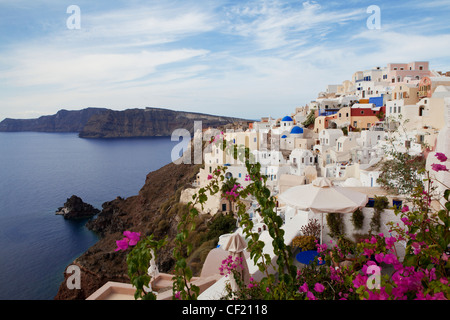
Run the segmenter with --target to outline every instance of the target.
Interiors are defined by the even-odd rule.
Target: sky
[[[350,79],[354,72],[393,63],[429,60],[431,69],[450,72],[450,0],[373,1],[221,0],[118,0],[114,1],[60,0],[0,0],[0,121],[6,118],[32,118],[56,113],[59,109],[78,110],[89,107],[102,107],[118,110],[152,107],[255,119],[266,116],[281,117],[310,102],[329,84],[338,84]],[[379,9],[379,13],[367,9],[374,6]]]

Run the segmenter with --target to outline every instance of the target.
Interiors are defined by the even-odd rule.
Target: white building
[[[291,167],[291,172],[289,172],[293,175],[297,175],[301,176],[305,175],[305,168],[308,166],[315,166],[315,157],[312,152],[312,151],[305,149],[294,149],[291,153],[289,157],[289,163]]]

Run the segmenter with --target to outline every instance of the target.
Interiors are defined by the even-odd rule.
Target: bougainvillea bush
[[[428,177],[423,184],[418,184],[410,195],[412,200],[409,206],[395,209],[395,214],[400,216],[402,224],[389,223],[389,235],[381,233],[371,234],[354,246],[347,241],[337,241],[337,244],[316,242],[316,247],[319,254],[311,264],[302,268],[294,267],[293,247],[284,243],[283,221],[276,213],[277,201],[266,185],[267,177],[261,174],[261,165],[252,161],[248,148],[241,148],[234,145],[228,145],[226,140],[219,136],[212,141],[245,163],[248,173],[246,180],[250,183],[245,187],[234,188],[232,195],[238,209],[236,213],[248,242],[250,257],[263,275],[259,282],[252,278],[248,284],[238,277],[240,273],[234,270],[240,266],[240,261],[234,261],[229,258],[224,260],[220,271],[225,277],[232,273],[238,289],[233,291],[232,286],[228,285],[224,299],[284,299],[317,300],[444,300],[450,299],[448,248],[450,241],[449,229],[450,189],[446,185],[443,194],[436,194],[437,188],[433,186],[440,182],[431,180],[428,172],[420,173]],[[199,213],[195,206],[207,202],[207,193],[214,194],[220,192],[220,183],[224,181],[226,167],[218,167],[208,178],[209,184],[192,197],[193,201],[189,203],[189,212],[182,217],[178,227],[179,233],[176,239],[177,245],[174,250],[175,266],[173,292],[174,299],[196,299],[199,294],[199,288],[189,284],[192,274],[185,260],[190,251],[189,246],[184,242],[189,232],[188,227]],[[277,258],[274,264],[269,255],[263,253],[264,244],[253,230],[253,223],[241,201],[249,197],[256,200],[259,205],[258,212],[264,221],[272,238],[273,251]],[[129,264],[138,265],[148,257],[144,247],[138,243],[130,253]],[[147,241],[147,247],[156,249],[164,244],[154,242],[150,237]],[[139,285],[148,283],[149,278],[141,275],[133,281]],[[432,199],[439,196],[441,208],[437,210],[432,208]],[[444,164],[431,167],[435,171],[448,171]],[[405,256],[399,256],[396,249],[402,245],[405,249]],[[437,159],[442,162],[448,160],[444,154],[436,154]],[[127,248],[126,240],[118,243],[118,248]],[[318,266],[318,259],[326,262]],[[269,272],[270,269],[275,270],[277,275]]]

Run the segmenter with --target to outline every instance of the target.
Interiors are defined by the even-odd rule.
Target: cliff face
[[[158,264],[161,272],[168,272],[173,266],[174,262],[172,257],[173,241],[177,232],[177,225],[179,220],[178,211],[186,207],[178,203],[179,194],[192,180],[198,172],[200,166],[183,164],[177,165],[171,163],[158,170],[148,174],[144,185],[138,195],[124,199],[119,197],[102,205],[103,209],[96,218],[88,222],[87,227],[100,235],[101,239],[78,258],[71,263],[79,266],[81,270],[81,289],[75,289],[71,290],[67,288],[66,281],[70,274],[65,274],[65,280],[61,284],[55,300],[85,299],[108,281],[128,282],[126,259],[127,252],[115,251],[117,246],[115,241],[123,238],[122,232],[128,230],[140,232],[146,236],[152,234],[158,239],[168,235],[168,243],[158,254]]]
[[[60,110],[55,115],[45,116],[35,119],[4,119],[0,124],[0,132],[17,132],[24,131],[47,132],[78,132],[81,138],[109,138],[134,137],[170,136],[175,129],[187,129],[192,135],[193,131],[194,121],[202,121],[203,128],[220,126],[242,121],[243,119],[169,110],[157,108],[135,109],[131,109],[120,111],[114,111],[109,109],[99,108],[88,108],[82,110],[74,111]]]
[[[105,112],[108,109],[100,108],[86,108],[86,109],[74,111],[62,110],[58,111],[55,115],[43,116],[36,119],[12,119],[8,118],[0,122],[0,132],[19,132],[23,131],[46,132],[80,132],[85,125],[92,116]]]
[[[117,111],[109,110],[106,112],[92,116],[78,135],[83,138],[105,138],[128,137],[165,136],[170,136],[175,129],[187,129],[191,134],[193,133],[194,121],[202,121],[203,128],[212,127],[216,127],[242,120],[242,119],[233,118],[194,113],[175,111],[166,109],[150,108],[144,109],[130,109],[122,111]]]

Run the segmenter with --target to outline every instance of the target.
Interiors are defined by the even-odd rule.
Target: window
[[[257,138],[255,136],[254,138],[254,142],[256,142]]]
[[[359,112],[362,114],[364,114],[364,111],[362,110]]]
[[[424,106],[420,106],[419,109],[419,116],[423,116],[425,106],[424,108]]]
[[[394,113],[397,113],[397,109],[396,111],[397,107],[395,105],[394,108]]]
[[[398,106],[398,113],[401,113],[401,106]]]
[[[423,66],[419,66],[419,70],[423,70]]]
[[[241,173],[240,172],[238,176],[239,176],[240,179],[241,177]]]

